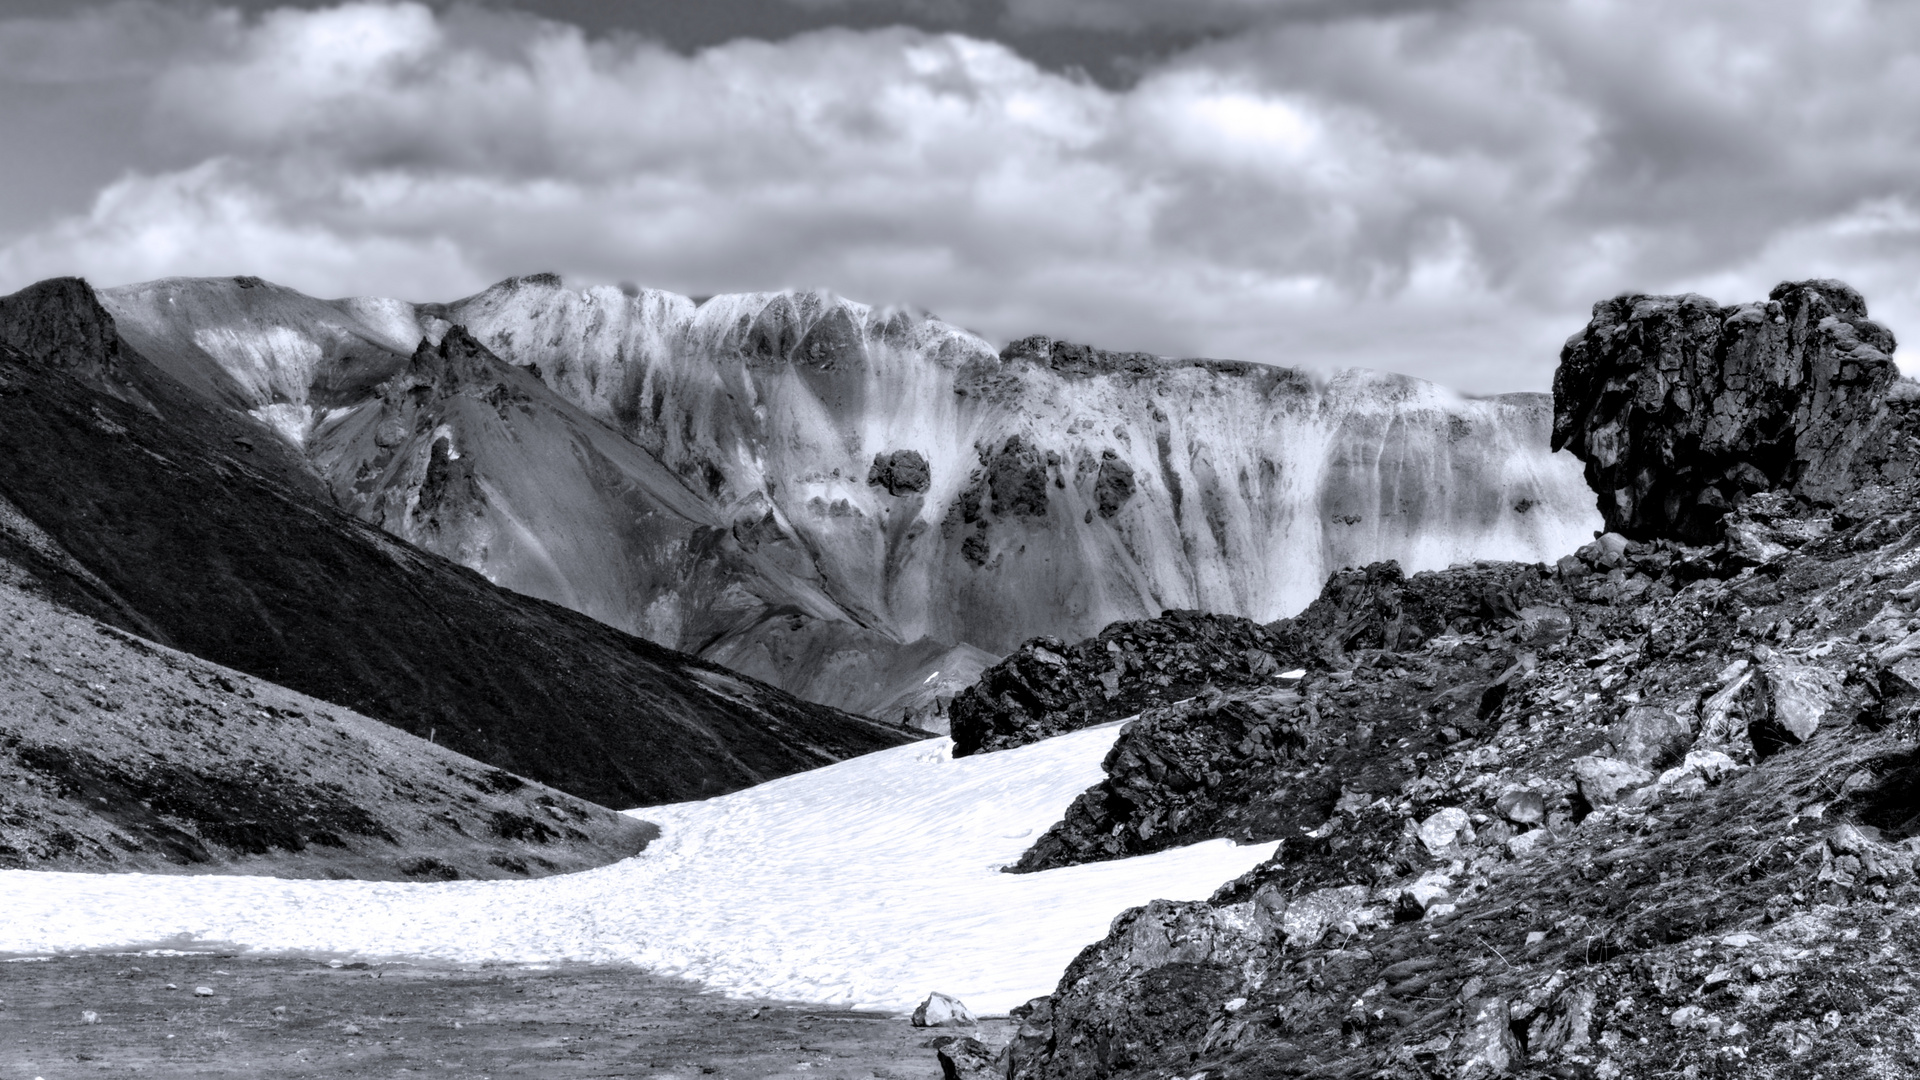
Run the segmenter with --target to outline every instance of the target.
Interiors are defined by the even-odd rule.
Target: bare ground
[[[148,952],[16,959],[0,964],[0,1080],[66,1080],[73,1077],[233,1077],[664,1078],[732,1080],[785,1076],[813,1080],[930,1080],[941,1075],[929,1033],[900,1016],[776,1001],[730,999],[702,991],[697,984],[621,967],[448,966],[341,963],[307,958]],[[986,1020],[977,1035],[992,1044],[1006,1041],[1005,1021]]]

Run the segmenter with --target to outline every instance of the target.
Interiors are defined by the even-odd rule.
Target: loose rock
[[[960,1000],[944,993],[933,992],[914,1011],[911,1018],[912,1025],[918,1027],[948,1027],[975,1026],[978,1020]]]

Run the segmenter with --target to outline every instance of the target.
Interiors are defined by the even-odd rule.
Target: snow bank
[[[1134,859],[1018,876],[1000,873],[1091,784],[1120,726],[1111,724],[1010,751],[953,760],[946,738],[888,750],[707,801],[633,811],[665,831],[643,855],[602,869],[536,881],[406,884],[229,877],[0,872],[0,954],[206,942],[246,949],[477,962],[630,962],[660,973],[692,977],[722,991],[905,1011],[933,989],[956,995],[978,1011],[999,1012],[1052,990],[1066,964],[1123,910],[1155,898],[1199,899],[1272,854],[1274,844],[1241,847],[1219,840]]]

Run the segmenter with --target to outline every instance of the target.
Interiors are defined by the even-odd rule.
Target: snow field
[[[706,801],[630,811],[664,829],[645,853],[612,866],[544,880],[416,884],[290,880],[258,877],[0,872],[0,955],[213,942],[248,950],[472,962],[628,962],[659,973],[690,977],[726,993],[905,1011],[934,989],[956,995],[978,1012],[999,1013],[1051,990],[1077,951],[1103,937],[1116,914],[1153,899],[1199,899],[1273,854],[1274,843],[1244,847],[1216,840],[1144,857],[1025,875],[1000,873],[1087,788],[1104,777],[1099,764],[1119,733],[1118,722],[1007,751],[954,760],[947,738],[891,749]]]

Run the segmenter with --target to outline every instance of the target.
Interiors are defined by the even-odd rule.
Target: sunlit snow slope
[[[1215,841],[1141,858],[1025,875],[1000,873],[1087,787],[1102,777],[1100,762],[1118,734],[1115,724],[1000,753],[953,760],[946,739],[880,752],[711,800],[636,810],[665,831],[641,856],[602,869],[536,881],[404,885],[253,878],[0,872],[0,955],[201,941],[252,950],[476,961],[630,961],[663,973],[691,976],[727,992],[906,1010],[933,989],[957,995],[977,1010],[999,1012],[1052,990],[1066,964],[1121,911],[1155,898],[1198,900],[1272,854],[1274,844],[1240,847]]]
[[[983,339],[921,313],[871,308],[821,293],[754,293],[694,300],[654,290],[568,289],[553,275],[532,275],[450,304],[318,300],[252,279],[172,279],[103,293],[125,336],[141,351],[204,392],[277,423],[356,513],[510,586],[752,674],[813,699],[887,715],[917,686],[941,686],[1036,633],[1081,638],[1116,620],[1190,607],[1269,620],[1303,608],[1333,569],[1393,558],[1411,572],[1475,558],[1552,559],[1586,541],[1599,520],[1575,460],[1548,452],[1550,400],[1534,393],[1474,401],[1406,377],[1350,370],[1329,376],[1243,363],[1162,360],[1029,338],[997,353]],[[520,401],[451,393],[407,372],[418,339],[437,341],[458,323],[505,361],[537,375]]]

